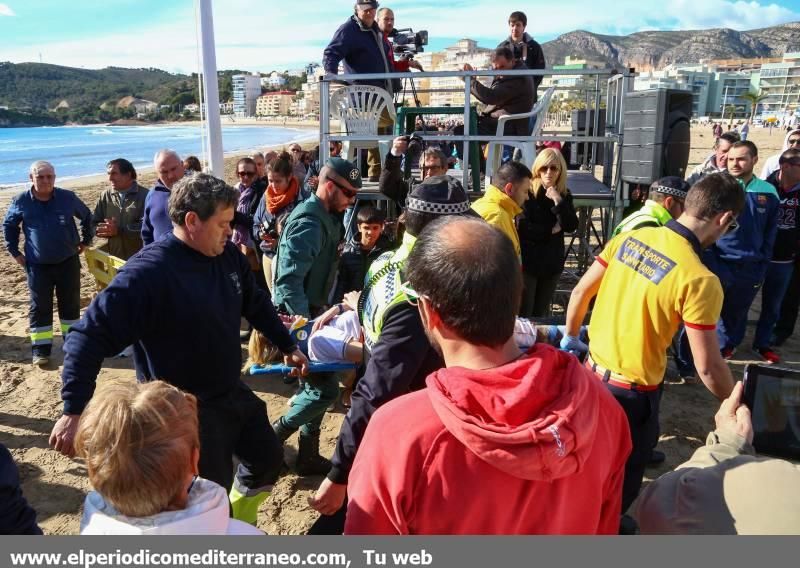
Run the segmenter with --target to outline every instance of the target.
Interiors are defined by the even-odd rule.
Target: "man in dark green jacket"
[[[342,224],[337,215],[354,204],[356,195],[362,184],[359,169],[349,161],[339,158],[330,158],[320,172],[318,185],[315,193],[293,210],[286,222],[279,241],[274,297],[274,304],[287,313],[311,317],[318,315],[327,303],[335,272],[338,244],[342,236]]]

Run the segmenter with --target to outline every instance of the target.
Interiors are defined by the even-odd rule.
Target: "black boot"
[[[298,443],[299,449],[296,464],[296,470],[299,476],[314,475],[326,475],[331,469],[331,462],[327,459],[319,455],[320,433],[317,432],[311,435],[304,435],[301,430]]]
[[[284,425],[280,419],[279,419],[271,425],[281,444],[285,443],[285,442],[295,431]]]

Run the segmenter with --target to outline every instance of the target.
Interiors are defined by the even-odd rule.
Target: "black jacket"
[[[365,253],[360,244],[360,233],[356,233],[345,245],[339,263],[337,283],[333,297],[333,303],[341,302],[345,293],[352,291],[362,291],[364,284],[364,279],[370,264],[382,254],[393,248],[393,242],[385,235],[381,235],[371,251]]]
[[[405,180],[403,176],[402,165],[403,157],[388,153],[379,178],[379,191],[384,195],[395,201],[400,209],[404,208],[406,199],[412,184],[412,180]]]
[[[529,34],[524,33],[521,41],[514,43],[510,36],[504,41],[499,44],[498,47],[509,47],[513,52],[516,59],[523,61],[528,69],[545,69],[546,63],[542,48]],[[534,85],[534,93],[533,102],[535,103],[537,99],[536,91],[543,79],[542,75],[533,77]]]
[[[351,408],[344,419],[332,460],[333,466],[327,477],[334,483],[346,484],[357,451],[372,415],[380,406],[400,396],[425,387],[425,380],[430,373],[443,367],[445,363],[431,346],[424,332],[418,309],[406,302],[394,308],[387,316],[378,342],[372,351],[364,375],[358,382],[351,399]]]
[[[337,29],[333,37],[323,53],[323,68],[327,74],[337,74],[340,61],[344,63],[345,74],[390,73],[394,71],[389,52],[388,42],[384,42],[383,35],[375,22],[371,28],[366,28],[355,16],[351,16],[348,20]],[[355,83],[359,84],[376,86],[387,90],[390,94],[394,92],[393,82],[389,80],[356,81]]]
[[[41,535],[42,531],[37,525],[35,512],[26,501],[21,490],[18,470],[9,451],[4,445],[0,444],[0,534],[9,535]]]
[[[564,266],[564,233],[574,232],[579,225],[573,202],[573,197],[569,191],[558,206],[546,196],[543,187],[537,197],[532,196],[525,204],[523,215],[519,217],[518,226],[522,258],[523,270],[533,276],[552,276],[560,273]],[[552,229],[558,223],[561,228],[560,232],[553,234]]]
[[[510,114],[518,114],[530,112],[535,100],[535,91],[533,78],[529,76],[496,76],[493,80],[491,86],[487,87],[477,81],[472,82],[471,92],[478,100],[486,105],[481,114],[496,119],[499,112]],[[508,121],[504,133],[507,135],[530,135],[529,118]],[[525,69],[524,63],[518,61],[512,70],[520,70]]]

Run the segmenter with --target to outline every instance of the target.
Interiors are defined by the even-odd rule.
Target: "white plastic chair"
[[[491,178],[494,172],[500,167],[504,145],[520,149],[522,155],[521,162],[530,168],[536,158],[535,141],[511,142],[489,142],[487,154],[486,177]],[[541,134],[544,124],[544,119],[548,110],[556,86],[550,86],[529,112],[525,113],[501,116],[498,121],[496,136],[503,136],[505,126],[508,121],[536,116],[536,122],[530,136],[535,137]]]
[[[332,95],[330,105],[332,118],[339,120],[347,135],[369,135],[378,136],[378,124],[385,109],[393,123],[397,121],[392,96],[385,90],[378,87],[362,85],[351,85],[338,90]],[[350,154],[351,148],[357,158],[359,149],[368,149],[379,148],[382,168],[391,145],[391,141],[367,141],[347,141],[343,143],[342,157],[347,158]]]

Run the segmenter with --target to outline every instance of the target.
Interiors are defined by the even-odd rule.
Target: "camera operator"
[[[384,42],[388,45],[391,63],[395,71],[400,72],[408,72],[411,67],[423,72],[422,65],[413,59],[413,54],[409,53],[403,54],[399,59],[395,59],[394,50],[389,39],[397,33],[394,27],[394,23],[395,19],[393,11],[389,8],[384,7],[379,9],[377,13],[377,20],[378,26],[383,34]]]
[[[402,136],[395,138],[390,152],[387,156],[379,182],[379,192],[394,200],[401,210],[405,205],[406,197],[418,180],[412,178],[408,181],[403,178],[402,164],[404,159],[414,162],[418,155],[423,180],[433,176],[446,175],[448,170],[448,158],[439,148],[429,147],[423,151],[423,141],[419,136]]]
[[[800,498],[796,489],[800,480],[800,467],[786,460],[756,456],[752,445],[753,429],[750,410],[742,402],[743,382],[735,385],[730,397],[724,400],[715,417],[716,429],[710,433],[704,446],[696,450],[690,460],[648,485],[632,507],[632,514],[638,523],[642,534],[800,534]]]

